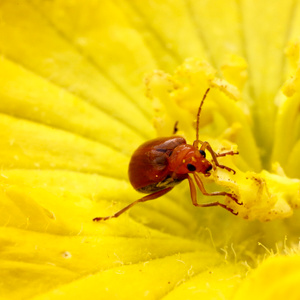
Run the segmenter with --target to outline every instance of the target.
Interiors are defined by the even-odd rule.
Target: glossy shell
[[[149,193],[155,192],[177,184],[187,177],[184,175],[180,176],[174,180],[169,180],[172,173],[169,169],[169,158],[173,151],[177,146],[186,144],[184,137],[175,136],[173,137],[163,137],[148,141],[141,145],[133,154],[130,161],[128,173],[129,173],[129,179],[133,187],[140,192]]]

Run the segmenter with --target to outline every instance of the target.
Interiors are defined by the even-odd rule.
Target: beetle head
[[[170,165],[170,170],[178,174],[186,174],[196,172],[202,173],[206,176],[210,175],[209,171],[212,169],[212,165],[206,158],[205,152],[203,150],[199,150],[191,145],[185,144],[179,146],[174,149],[169,161]]]

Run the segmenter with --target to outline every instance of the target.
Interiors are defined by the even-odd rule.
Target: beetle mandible
[[[201,179],[198,173],[202,173],[206,177],[211,175],[210,171],[216,167],[224,169],[235,174],[234,170],[224,165],[219,164],[217,157],[239,154],[238,152],[230,151],[219,153],[214,152],[210,144],[206,141],[199,140],[199,124],[201,109],[205,99],[210,89],[208,87],[202,99],[197,113],[196,134],[196,139],[192,145],[187,144],[185,139],[181,136],[161,137],[148,141],[141,145],[133,154],[130,161],[128,173],[131,184],[137,191],[148,194],[128,205],[114,214],[106,217],[95,217],[93,221],[107,220],[112,218],[116,218],[133,206],[140,202],[144,202],[158,198],[164,195],[172,190],[174,186],[186,179],[188,180],[190,189],[192,202],[194,206],[201,207],[220,206],[235,214],[232,209],[217,201],[208,203],[201,204],[197,203],[196,187],[194,182],[191,177],[192,174],[195,181],[202,194],[208,196],[227,196],[240,205],[236,196],[231,193],[221,191],[208,193],[205,189]],[[207,159],[205,149],[211,154],[212,159],[212,163]],[[174,128],[175,133],[177,130],[177,122]]]

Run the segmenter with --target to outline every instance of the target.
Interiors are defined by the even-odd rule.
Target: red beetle
[[[202,204],[197,203],[196,187],[190,175],[192,174],[198,187],[203,194],[207,196],[218,196],[220,195],[229,197],[238,204],[241,204],[233,194],[226,192],[216,192],[208,193],[205,189],[200,177],[197,173],[201,173],[205,176],[210,176],[210,171],[214,168],[218,167],[231,171],[235,174],[234,170],[226,166],[219,164],[217,157],[238,154],[238,152],[230,151],[219,154],[215,153],[208,142],[203,142],[199,140],[199,121],[201,109],[209,89],[207,89],[200,104],[197,115],[196,139],[192,145],[187,144],[185,139],[179,136],[165,137],[158,138],[148,141],[143,144],[133,153],[129,166],[129,179],[132,185],[137,191],[148,194],[148,195],[137,200],[110,216],[93,218],[93,221],[107,220],[111,218],[115,218],[122,214],[137,203],[155,199],[167,193],[172,190],[174,186],[188,178],[193,206],[194,205],[198,207],[220,206],[235,214],[232,209],[219,202],[214,202]],[[212,157],[212,163],[206,159],[205,149],[209,151]],[[175,124],[174,132],[178,131]]]

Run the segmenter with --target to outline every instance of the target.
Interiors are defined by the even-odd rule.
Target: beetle
[[[216,167],[224,169],[230,172],[237,173],[232,169],[219,163],[217,158],[222,156],[239,154],[238,152],[230,151],[219,153],[214,152],[208,141],[199,141],[199,125],[201,109],[205,99],[210,89],[208,87],[202,99],[197,113],[196,134],[196,139],[192,145],[188,144],[184,138],[180,136],[160,137],[146,142],[137,148],[131,158],[128,171],[130,183],[137,191],[148,194],[125,207],[112,215],[104,217],[96,217],[92,221],[100,221],[118,217],[130,208],[138,203],[156,199],[171,191],[176,185],[186,179],[188,179],[193,206],[201,207],[220,206],[236,215],[232,209],[217,201],[209,203],[200,204],[197,202],[196,187],[190,175],[191,174],[203,195],[208,196],[227,196],[241,206],[234,194],[222,191],[208,193],[205,189],[202,181],[198,173],[201,173],[207,177],[211,175],[210,171]],[[211,154],[212,162],[207,159],[205,149]],[[174,134],[177,130],[177,121],[174,128]]]

